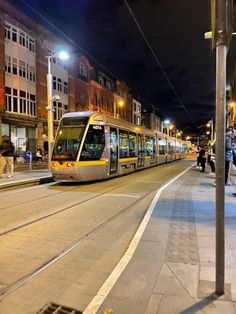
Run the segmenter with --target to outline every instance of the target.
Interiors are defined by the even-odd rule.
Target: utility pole
[[[224,294],[225,268],[225,209],[225,135],[226,117],[225,113],[226,93],[226,60],[227,48],[228,48],[232,33],[232,14],[233,0],[211,0],[212,35],[212,47],[216,49],[216,127],[216,196],[215,200],[216,204],[216,270],[215,275],[216,277],[215,292],[218,296]]]

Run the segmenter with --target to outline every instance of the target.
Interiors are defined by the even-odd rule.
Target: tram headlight
[[[67,168],[74,167],[74,163],[68,162],[67,161],[66,166],[69,167]]]
[[[56,162],[52,162],[50,163],[51,167],[56,167],[57,165],[57,163]]]

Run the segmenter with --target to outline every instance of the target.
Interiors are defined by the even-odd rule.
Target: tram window
[[[137,155],[137,147],[136,134],[132,133],[129,133],[129,157],[136,157]]]
[[[119,131],[119,146],[120,158],[125,158],[129,156],[129,144],[128,133],[123,131]]]
[[[52,158],[54,160],[68,160],[75,161],[77,157],[77,154],[79,147],[84,131],[85,127],[70,127],[72,126],[66,127],[61,127],[61,125],[54,145],[54,146]]]
[[[166,153],[166,139],[164,138],[159,138],[158,144],[159,148],[159,155],[165,155]]]
[[[154,142],[153,138],[147,137],[146,138],[146,156],[152,156],[154,152]]]
[[[105,141],[104,126],[98,125],[90,125],[87,133],[81,154],[80,159],[81,161],[90,160],[100,160],[101,157],[104,149],[105,143]]]

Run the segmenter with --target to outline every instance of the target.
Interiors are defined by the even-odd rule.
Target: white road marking
[[[126,252],[123,256],[120,261],[105,282],[96,295],[88,305],[86,309],[83,312],[83,314],[95,314],[98,310],[121,275],[123,271],[131,259],[140,240],[151,216],[158,200],[162,191],[174,182],[180,177],[193,167],[195,163],[189,167],[181,173],[161,187],[157,192],[140,225],[135,235]]]

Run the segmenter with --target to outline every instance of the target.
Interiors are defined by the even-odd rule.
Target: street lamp
[[[125,103],[124,101],[125,100],[119,97],[115,99],[114,106],[114,117],[117,117],[117,104],[119,107],[123,107]]]
[[[214,142],[214,131],[213,118],[209,121],[208,121],[207,125],[208,129],[210,126],[211,128],[211,142]],[[210,132],[208,133],[206,134],[210,134]]]
[[[48,124],[48,160],[50,163],[52,152],[52,145],[54,138],[53,129],[53,112],[52,99],[53,101],[52,92],[52,83],[51,64],[51,59],[55,57],[55,55],[49,55],[51,56],[46,56],[48,63],[47,83],[47,98]],[[69,58],[69,56],[66,52],[62,51],[57,54],[57,55],[60,59],[65,60]]]

